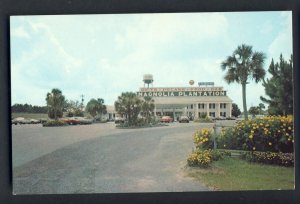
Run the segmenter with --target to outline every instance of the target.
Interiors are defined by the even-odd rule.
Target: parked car
[[[83,124],[84,125],[88,124],[92,124],[93,120],[85,117],[75,117],[73,118],[79,120],[79,124]]]
[[[30,121],[30,124],[38,124],[42,122],[39,120],[33,119],[28,120]]]
[[[12,124],[16,124],[14,125],[21,124],[29,124],[32,122],[30,120],[22,117],[18,117],[12,120]]]
[[[125,119],[121,117],[115,117],[115,121],[114,119],[115,123],[115,124],[124,123],[125,121]]]
[[[184,123],[182,122],[189,123],[189,118],[186,116],[180,116],[178,120],[179,122],[180,123]]]
[[[74,117],[69,117],[71,118],[62,118],[61,120],[70,125],[76,125],[80,124],[80,123],[79,119],[78,119]]]
[[[161,117],[160,122],[162,122],[165,123],[163,122],[168,123],[173,122],[173,118],[172,118],[169,116],[162,116],[162,119]]]

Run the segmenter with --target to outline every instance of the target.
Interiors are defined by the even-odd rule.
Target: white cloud
[[[270,45],[268,49],[269,56],[275,60],[279,59],[280,54],[282,53],[285,59],[289,59],[293,51],[292,48],[292,13],[290,12],[283,12],[282,11],[281,16],[283,20],[281,24],[282,28],[282,29]]]
[[[241,87],[237,84],[227,85],[223,79],[224,73],[220,68],[220,62],[236,48],[238,42],[242,39],[233,39],[227,31],[236,29],[240,32],[237,25],[232,25],[225,13],[186,13],[184,14],[146,14],[112,15],[38,16],[23,17],[16,28],[22,27],[25,21],[27,23],[26,32],[31,38],[32,43],[28,47],[12,46],[14,52],[19,50],[23,51],[21,57],[13,58],[12,75],[12,102],[18,102],[20,94],[14,94],[22,92],[22,99],[36,101],[42,101],[35,104],[44,104],[45,94],[53,88],[61,88],[67,99],[80,100],[80,94],[85,94],[85,103],[91,98],[103,97],[107,103],[112,104],[119,94],[123,91],[137,91],[139,87],[143,86],[142,78],[143,74],[149,73],[154,75],[154,86],[189,86],[188,81],[192,79],[196,81],[214,81],[216,85],[225,86],[235,103],[241,104]],[[259,100],[256,96],[263,90],[260,85],[247,86],[248,96],[248,104],[255,103]],[[278,50],[288,35],[283,33],[278,39],[274,39],[271,51]],[[34,90],[34,94],[29,99],[30,90]],[[272,28],[268,28],[263,32],[271,32]],[[12,31],[12,36],[18,37]]]

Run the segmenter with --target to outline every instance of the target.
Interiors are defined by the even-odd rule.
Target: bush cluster
[[[146,127],[163,126],[168,126],[165,124],[163,124],[159,122],[159,120],[154,119],[156,118],[151,118],[151,119],[149,122],[148,119],[142,118],[138,118],[133,124],[129,124],[129,123],[126,119],[124,123],[121,123],[119,124],[115,127],[124,128],[142,128]]]
[[[243,154],[242,157],[244,159],[251,162],[255,162],[267,164],[272,164],[289,167],[290,166],[294,166],[294,157],[293,153],[286,153],[278,152],[280,153],[274,152],[261,152],[255,151],[253,152],[248,152]]]
[[[196,167],[194,166],[205,168],[209,167],[212,162],[215,161],[222,159],[226,154],[227,153],[221,152],[218,150],[207,149],[203,150],[204,149],[199,149],[197,150],[192,152],[188,157],[187,162],[189,166],[191,166]]]
[[[193,139],[196,146],[196,150],[191,153],[188,157],[187,160],[187,164],[190,166],[196,166],[200,167],[205,168],[209,167],[212,162],[215,161],[222,159],[225,156],[230,156],[230,152],[224,151],[214,150],[213,147],[213,137],[212,130],[208,128],[204,128],[199,130],[198,131],[197,129],[193,135]]]
[[[202,118],[201,117],[196,119],[195,118],[194,122],[205,123],[211,123],[214,121],[208,117]]]
[[[294,138],[293,134],[294,130],[293,125],[293,120],[292,116],[271,116],[267,117],[245,121],[240,121],[235,127],[231,128],[223,129],[219,138],[218,139],[218,145],[223,148],[243,150],[270,152],[284,152],[289,153],[293,152],[293,148]]]
[[[208,128],[202,128],[204,129],[196,130],[196,131],[193,135],[194,142],[196,146],[196,148],[203,149],[208,149],[213,148],[213,141],[212,134],[212,130]]]
[[[44,127],[48,127],[59,126],[63,126],[67,125],[64,121],[58,120],[50,120],[44,123],[43,124]]]

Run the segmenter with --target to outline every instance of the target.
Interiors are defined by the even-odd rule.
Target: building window
[[[215,104],[213,103],[214,104],[209,104],[209,109],[215,109]]]
[[[191,109],[193,109],[193,104],[191,104]]]
[[[226,112],[220,112],[220,116],[226,117]]]
[[[200,109],[204,109],[204,104],[198,104],[198,108]]]
[[[221,103],[220,106],[220,108],[226,108],[226,103]]]
[[[215,112],[209,112],[209,116],[211,117],[215,117]]]

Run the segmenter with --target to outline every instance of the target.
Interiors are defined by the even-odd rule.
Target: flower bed
[[[196,146],[196,148],[208,149],[213,148],[213,141],[212,134],[212,130],[208,128],[204,128],[200,130],[196,130],[196,131],[193,135],[194,142]]]
[[[213,139],[212,130],[208,128],[202,128],[204,129],[196,130],[196,131],[193,135],[193,139],[196,146],[196,150],[194,151],[188,156],[187,163],[190,166],[195,166],[205,168],[209,167],[212,162],[215,161],[219,160],[226,156],[230,155],[230,153],[225,151],[214,150],[213,147]]]
[[[222,152],[218,150],[206,149],[207,150],[199,149],[197,150],[192,152],[188,157],[187,162],[189,166],[195,166],[205,168],[209,167],[212,162],[215,161],[219,160],[225,158],[223,157],[228,155],[228,153],[226,152]]]
[[[278,152],[280,153],[272,152],[259,152],[255,151],[253,152],[248,152],[242,155],[242,158],[246,160],[251,162],[255,162],[267,164],[272,164],[289,167],[290,166],[294,166],[294,157],[292,153],[286,153]]]
[[[222,132],[218,140],[218,145],[223,148],[244,150],[257,151],[284,152],[289,153],[293,152],[294,135],[293,120],[292,116],[272,116],[259,119],[255,119],[247,121],[240,121],[235,127],[222,130]]]

